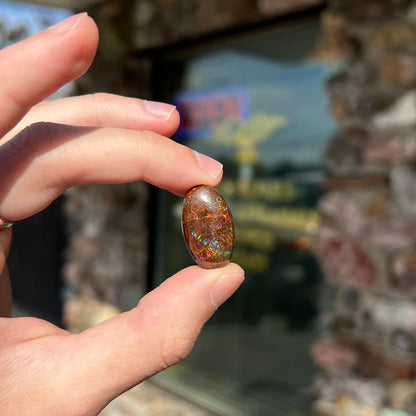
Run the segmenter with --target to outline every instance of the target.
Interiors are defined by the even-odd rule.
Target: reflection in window
[[[164,373],[159,380],[202,401],[209,395],[209,405],[220,414],[247,415],[265,414],[288,415],[309,409],[309,398],[306,392],[315,372],[309,350],[318,333],[315,324],[323,282],[316,262],[309,249],[309,236],[320,220],[316,205],[320,194],[318,185],[323,173],[322,155],[333,125],[328,113],[323,84],[329,68],[310,59],[318,28],[315,22],[222,43],[207,50],[179,54],[166,57],[162,99],[175,102],[183,118],[175,139],[224,163],[224,176],[219,188],[233,212],[236,231],[236,247],[233,259],[245,269],[247,279],[240,291],[221,307],[204,329],[191,354],[182,364]],[[158,234],[165,238],[157,243],[155,276],[157,280],[193,263],[183,244],[177,244],[181,239],[180,222],[181,200],[166,193],[159,193]],[[300,56],[287,48],[302,51]]]

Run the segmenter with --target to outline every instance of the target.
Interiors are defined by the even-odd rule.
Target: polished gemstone
[[[215,268],[222,267],[229,263],[234,249],[234,226],[231,212],[226,202],[219,192],[215,188],[208,186],[197,186],[188,191],[184,199],[182,215],[182,228],[185,241],[190,252],[197,264],[204,268]]]

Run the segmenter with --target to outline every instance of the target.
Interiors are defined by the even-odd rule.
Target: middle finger
[[[95,183],[117,183],[143,180],[182,196],[189,188],[201,184],[216,186],[221,179],[222,165],[210,158],[196,153],[190,149],[156,133],[114,128],[100,128],[71,126],[49,123],[37,123],[29,126],[11,140],[0,147],[0,216],[13,221],[25,218],[38,212],[49,204],[66,189],[76,184]]]
[[[179,126],[179,115],[174,105],[103,93],[80,96],[63,98],[56,100],[44,101],[33,107],[25,117],[19,122],[17,126],[0,140],[0,144],[9,140],[30,124],[45,120],[56,123],[82,126],[113,127],[137,130],[149,130],[165,136],[171,136]]]

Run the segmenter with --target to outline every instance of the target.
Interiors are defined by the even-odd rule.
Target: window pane
[[[324,283],[317,264],[309,249],[309,237],[320,220],[316,205],[320,193],[319,183],[323,173],[323,150],[334,126],[328,114],[323,84],[329,70],[327,66],[312,59],[315,42],[318,34],[318,22],[309,21],[222,41],[190,51],[183,51],[166,55],[157,82],[160,90],[159,99],[175,102],[181,114],[181,125],[175,139],[224,163],[224,177],[219,188],[233,212],[236,232],[236,247],[233,259],[246,270],[246,281],[237,294],[221,307],[204,329],[191,354],[184,362],[159,376],[160,382],[188,393],[224,414],[263,414],[288,415],[309,409],[309,397],[307,391],[316,370],[310,356],[310,345],[317,337],[316,319],[324,292]],[[193,263],[181,236],[180,223],[182,200],[161,191],[158,196],[154,277],[155,284],[179,269]]]

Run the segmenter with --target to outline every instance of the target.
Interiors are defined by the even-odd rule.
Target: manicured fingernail
[[[145,104],[148,111],[154,116],[161,119],[168,120],[176,108],[174,105],[169,104],[161,102],[151,101],[145,101]]]
[[[211,291],[211,302],[213,306],[217,309],[221,305],[237,290],[244,280],[244,274],[231,274],[227,275],[223,275],[219,280],[214,286]]]
[[[202,170],[203,170],[214,179],[215,179],[219,176],[223,169],[223,165],[221,163],[214,159],[206,155],[194,151],[200,166]]]
[[[59,22],[53,26],[48,29],[50,29],[59,32],[64,32],[69,31],[77,27],[77,26],[82,18],[88,14],[84,12],[82,13],[77,14],[70,16],[70,17]]]

